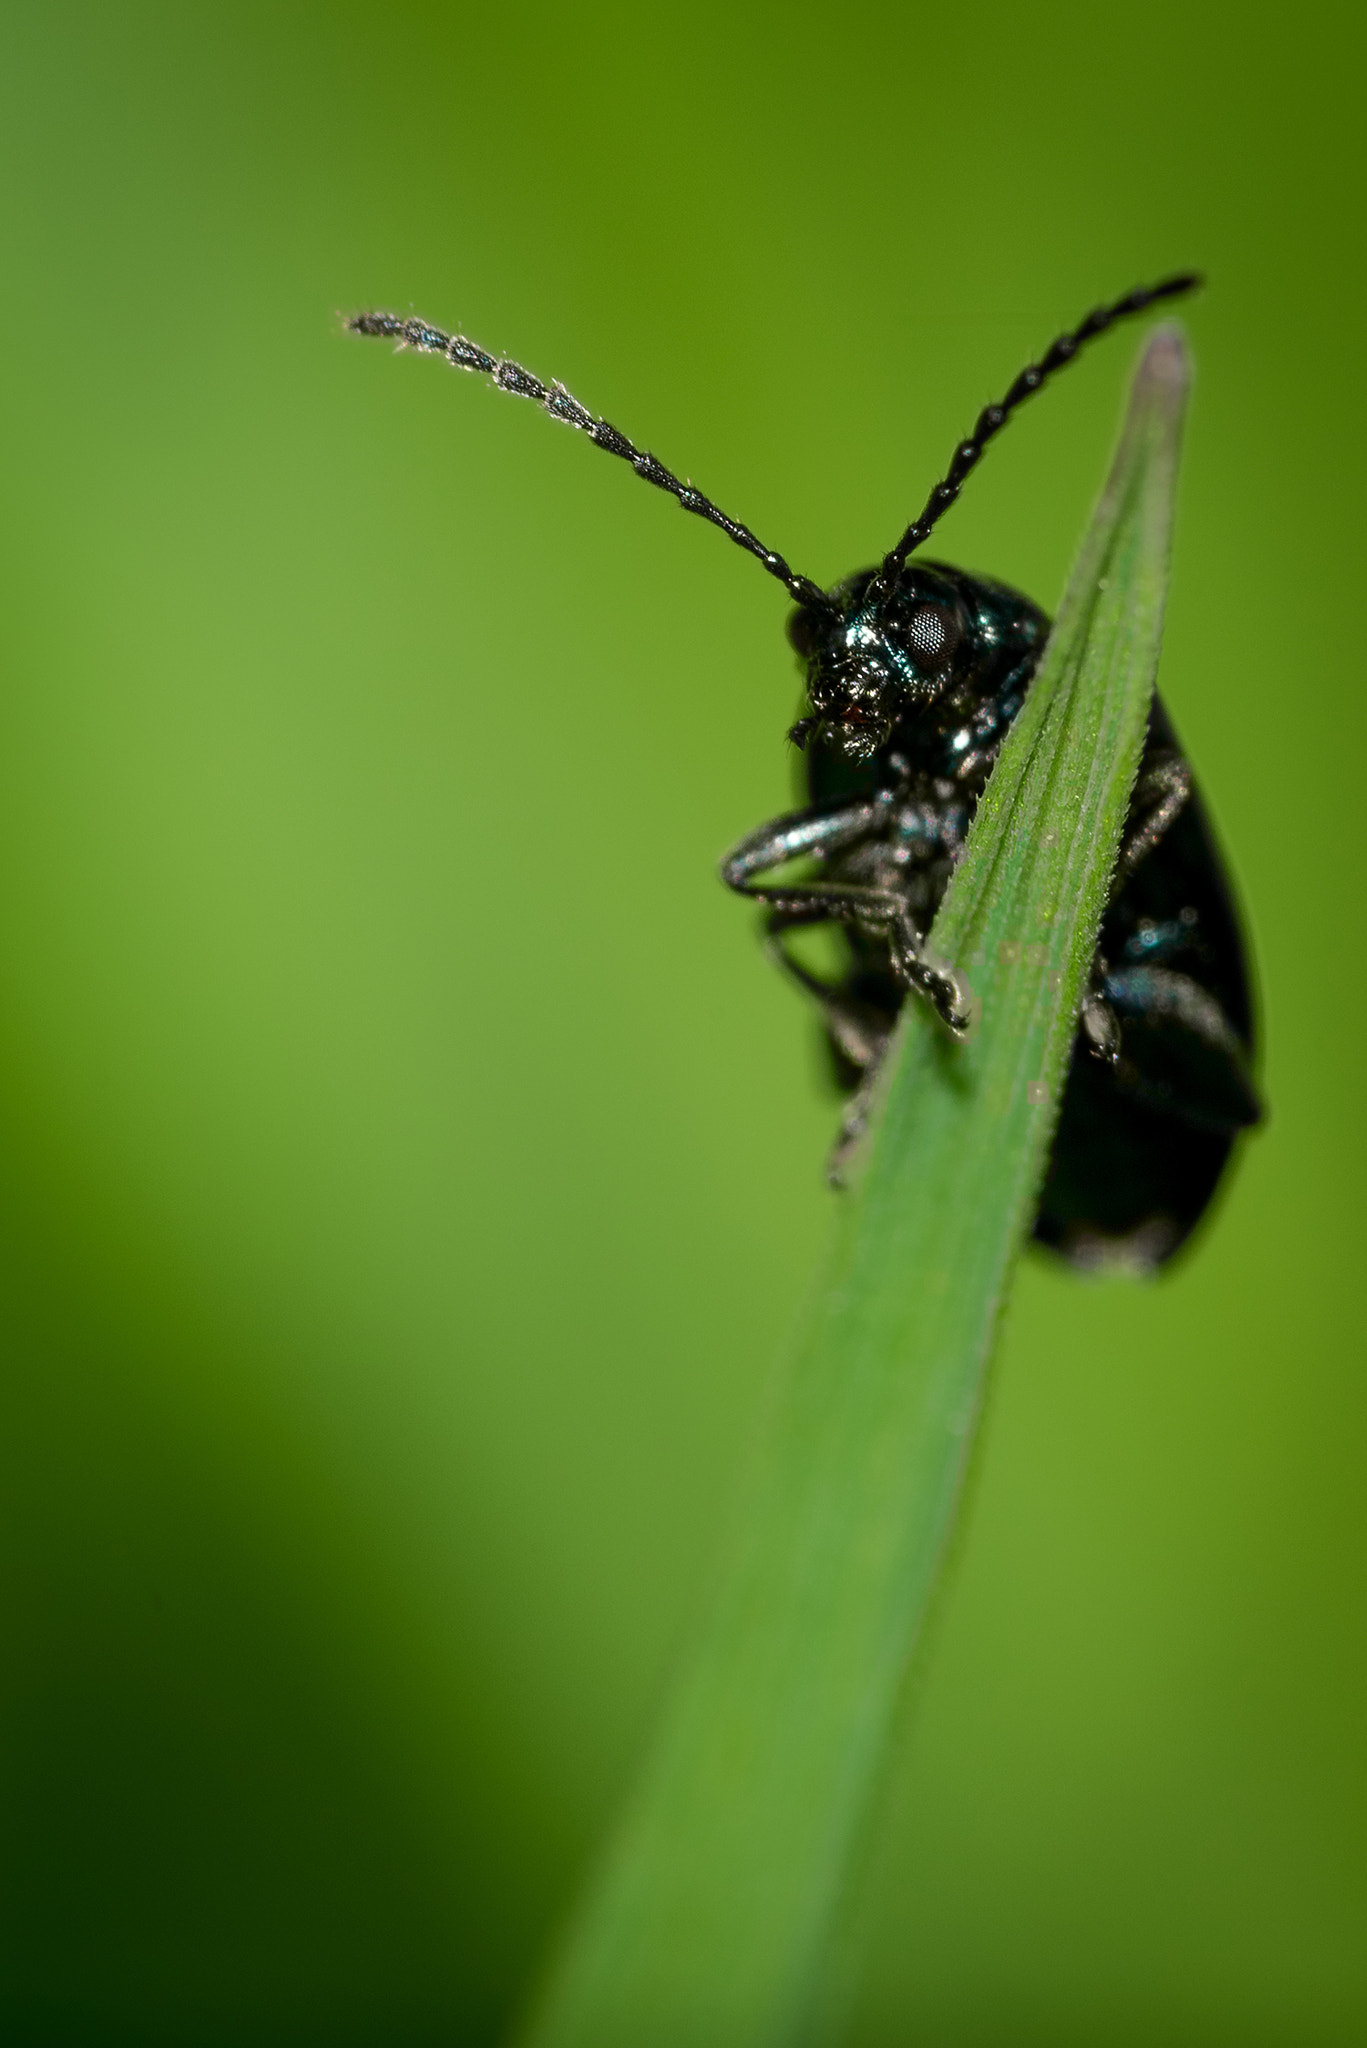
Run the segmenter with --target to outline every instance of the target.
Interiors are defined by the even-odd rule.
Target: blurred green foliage
[[[1363,26],[1355,10],[1055,6],[550,8],[390,6],[11,6],[0,29],[5,325],[0,734],[0,1283],[5,1364],[4,2025],[16,2042],[402,2047],[495,2037],[619,1796],[699,1601],[761,1378],[794,1313],[827,1221],[819,1168],[831,1123],[807,1019],[712,876],[717,853],[787,796],[783,728],[796,696],[778,592],[750,561],[526,406],[338,334],[336,311],[408,303],[565,382],[822,580],[862,564],[895,535],[979,404],[1094,300],[1188,262],[1211,278],[1187,319],[1198,363],[1161,682],[1242,881],[1261,974],[1272,1119],[1188,1265],[1155,1288],[1084,1284],[1029,1262],[1009,1314],[987,1454],[868,1899],[860,2047],[1357,2042],[1367,2028],[1364,1511],[1362,892]],[[1129,360],[1120,341],[1096,351],[1012,427],[938,537],[944,554],[1054,602],[1101,470]]]

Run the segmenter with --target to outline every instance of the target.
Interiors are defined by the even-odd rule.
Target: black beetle
[[[1028,599],[1000,584],[937,563],[909,563],[1011,413],[1097,334],[1200,282],[1184,273],[1097,309],[1019,375],[1001,402],[985,408],[921,513],[880,564],[825,592],[558,385],[417,319],[367,312],[346,324],[490,375],[500,388],[536,401],[752,552],[798,601],[788,634],[805,670],[807,709],[788,735],[806,753],[806,805],[750,833],[721,863],[727,885],[762,902],[774,956],[821,1008],[837,1081],[850,1098],[832,1163],[833,1179],[862,1125],[871,1084],[908,990],[928,1001],[952,1034],[969,1027],[972,997],[954,970],[928,956],[923,942],[959,855],[976,802],[1041,656],[1050,622]],[[1244,949],[1228,882],[1192,777],[1161,701],[1155,702],[1087,991],[1034,1235],[1078,1265],[1159,1266],[1187,1237],[1209,1205],[1238,1133],[1261,1117],[1251,1073],[1254,1034]],[[811,925],[835,926],[845,949],[836,972],[820,976],[790,951],[789,935]],[[790,883],[758,879],[799,859],[816,871]]]

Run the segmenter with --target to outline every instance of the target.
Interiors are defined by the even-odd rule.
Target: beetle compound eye
[[[911,650],[918,662],[929,668],[940,668],[949,660],[959,636],[957,623],[947,609],[934,604],[923,604],[916,609],[908,622],[907,633]]]

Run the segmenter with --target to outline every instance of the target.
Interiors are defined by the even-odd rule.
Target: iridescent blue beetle
[[[368,312],[347,324],[489,375],[501,389],[533,399],[754,554],[797,600],[788,634],[804,668],[807,706],[788,736],[806,752],[806,804],[749,834],[721,863],[727,885],[764,903],[769,944],[780,965],[820,1007],[836,1078],[848,1100],[831,1167],[834,1179],[862,1126],[874,1077],[908,992],[929,1003],[952,1035],[969,1029],[973,997],[954,970],[929,956],[923,942],[962,848],[972,813],[1042,653],[1050,622],[1026,597],[990,580],[909,557],[921,546],[1007,418],[1088,341],[1153,304],[1188,293],[1200,280],[1184,273],[1097,309],[1020,374],[999,404],[985,408],[922,512],[878,565],[824,591],[565,390],[420,320]],[[1261,1116],[1252,1076],[1253,1028],[1245,954],[1229,885],[1192,777],[1161,702],[1155,704],[1087,991],[1034,1235],[1079,1265],[1159,1266],[1182,1244],[1209,1205],[1238,1134]],[[791,935],[814,924],[836,927],[844,945],[839,968],[819,976],[790,950]],[[794,883],[761,879],[798,860],[809,870]]]

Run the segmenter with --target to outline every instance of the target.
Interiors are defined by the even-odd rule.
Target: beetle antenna
[[[920,546],[959,495],[963,484],[988,445],[1019,406],[1042,386],[1046,379],[1076,356],[1082,346],[1124,319],[1143,312],[1156,302],[1185,295],[1202,283],[1201,275],[1195,272],[1178,274],[1150,287],[1138,287],[1110,305],[1095,309],[1074,329],[1056,339],[1038,363],[1029,364],[1018,376],[1002,400],[983,409],[969,437],[959,444],[946,475],[931,492],[923,510],[884,559],[877,578],[884,587],[890,587],[907,556]]]
[[[393,338],[402,346],[442,356],[453,366],[489,375],[500,390],[534,400],[553,417],[585,433],[595,445],[629,462],[638,475],[673,496],[683,509],[706,519],[761,562],[767,571],[783,583],[798,604],[827,608],[829,601],[815,583],[793,571],[783,556],[765,547],[747,527],[731,518],[699,491],[676,477],[650,453],[636,448],[627,437],[605,420],[596,417],[557,382],[545,383],[513,360],[495,358],[462,336],[451,336],[423,321],[376,311],[348,317],[345,324],[352,333]]]

